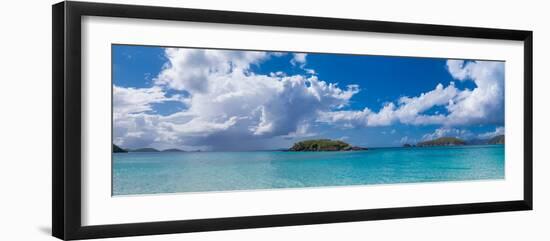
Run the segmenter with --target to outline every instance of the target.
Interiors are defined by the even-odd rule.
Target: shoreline
[[[169,152],[165,151],[147,152],[112,152],[112,154],[149,154],[153,153],[160,154],[173,154],[177,153],[179,154],[202,153],[246,153],[269,152],[294,153],[347,153],[368,152],[373,150],[394,149],[406,150],[437,149],[452,148],[450,149],[471,148],[481,148],[496,147],[505,146],[505,144],[488,144],[484,145],[453,145],[431,146],[427,146],[405,147],[400,146],[390,147],[371,147],[367,150],[357,150],[335,151],[302,151],[280,150],[263,150],[241,151],[191,151]]]

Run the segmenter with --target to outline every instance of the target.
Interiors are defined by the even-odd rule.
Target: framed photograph
[[[53,4],[53,235],[61,239],[79,239],[344,222],[523,210],[532,210],[532,31],[527,31],[237,12],[78,2]]]

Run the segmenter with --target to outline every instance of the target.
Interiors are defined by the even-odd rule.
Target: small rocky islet
[[[306,140],[295,143],[292,147],[287,150],[290,151],[299,152],[314,151],[358,151],[367,150],[368,148],[363,147],[353,146],[345,142],[340,140],[322,139],[316,139],[312,140]]]

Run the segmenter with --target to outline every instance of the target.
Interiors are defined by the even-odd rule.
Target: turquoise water
[[[113,195],[216,191],[287,188],[379,184],[408,183],[450,181],[504,179],[504,145],[487,146],[437,147],[415,148],[385,148],[346,152],[279,152],[275,151],[243,152],[201,152],[117,153],[113,154]]]

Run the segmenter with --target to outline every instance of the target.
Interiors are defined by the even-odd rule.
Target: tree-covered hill
[[[367,148],[351,146],[351,145],[345,142],[339,140],[321,139],[316,139],[312,140],[307,140],[298,142],[293,145],[288,151],[344,151],[363,150],[367,150]]]

